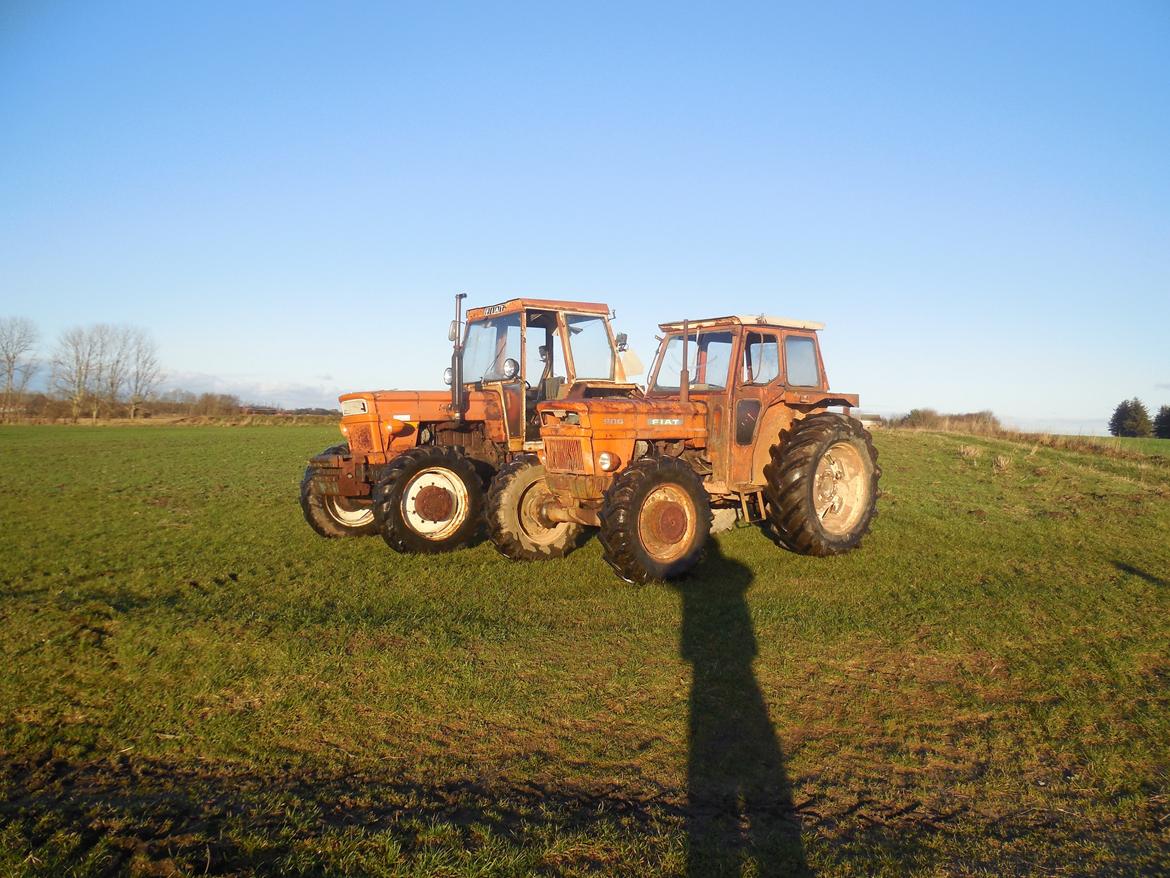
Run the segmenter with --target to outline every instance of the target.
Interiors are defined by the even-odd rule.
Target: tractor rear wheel
[[[458,450],[446,447],[425,446],[407,450],[391,462],[373,491],[374,511],[380,532],[387,545],[401,553],[441,553],[466,546],[475,535],[482,518],[483,496],[482,481],[473,463]]]
[[[637,460],[618,475],[606,493],[599,515],[601,524],[600,537],[605,560],[624,581],[635,583],[674,579],[681,576],[701,562],[712,523],[710,501],[701,481],[691,468],[671,458]]]
[[[320,535],[327,538],[336,538],[375,535],[378,531],[372,506],[369,502],[332,495],[321,494],[313,490],[313,479],[319,467],[311,462],[305,471],[300,490],[300,504],[307,523]],[[334,454],[349,455],[348,445],[342,444],[325,449],[319,456]]]
[[[542,560],[562,557],[578,546],[583,529],[581,525],[569,522],[551,523],[545,521],[541,513],[542,505],[552,496],[545,481],[545,468],[535,455],[523,455],[515,459],[496,474],[487,493],[485,515],[488,535],[493,544],[502,555],[513,560]]]
[[[833,413],[819,413],[797,421],[780,435],[780,442],[770,448],[771,461],[764,469],[769,523],[776,541],[782,546],[800,554],[819,556],[838,555],[856,548],[869,529],[876,510],[880,469],[870,434],[858,421]]]

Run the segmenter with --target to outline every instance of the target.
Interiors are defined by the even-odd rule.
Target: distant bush
[[[992,434],[1000,432],[1003,428],[997,417],[990,411],[956,414],[942,414],[932,409],[914,409],[905,415],[892,417],[886,422],[888,426],[896,428],[948,431],[978,434]]]

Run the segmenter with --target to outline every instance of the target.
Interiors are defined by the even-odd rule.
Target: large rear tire
[[[473,463],[458,450],[446,447],[424,446],[404,452],[390,463],[373,491],[374,511],[380,533],[387,544],[400,553],[441,553],[464,547],[473,539],[482,519],[483,501],[482,481]]]
[[[338,538],[367,536],[379,533],[371,502],[323,494],[313,491],[313,478],[318,469],[316,464],[311,463],[305,470],[300,489],[300,503],[304,517],[312,529],[325,538]],[[326,448],[319,456],[332,455],[349,455],[349,449],[347,443]]]
[[[551,495],[545,482],[545,468],[535,455],[524,455],[516,458],[500,470],[493,479],[486,497],[485,514],[488,536],[498,551],[507,558],[514,560],[543,560],[563,557],[579,545],[584,526],[569,522],[554,523],[551,527],[541,517],[541,506]]]
[[[606,494],[600,513],[601,528],[599,537],[605,560],[624,581],[636,583],[675,579],[685,574],[701,561],[712,524],[710,501],[701,481],[691,468],[671,458],[637,460],[616,477]]]
[[[833,413],[820,413],[797,421],[780,435],[780,441],[770,449],[771,461],[764,469],[769,524],[777,543],[799,554],[819,556],[839,555],[856,548],[869,530],[875,513],[881,472],[870,434],[858,421]]]

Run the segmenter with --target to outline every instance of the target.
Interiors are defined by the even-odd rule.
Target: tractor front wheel
[[[514,560],[542,560],[562,557],[578,546],[583,529],[581,525],[569,522],[552,523],[543,519],[542,506],[552,497],[545,481],[545,468],[534,455],[522,455],[502,468],[493,479],[486,498],[486,519],[488,536],[498,551],[507,558]]]
[[[870,435],[858,421],[833,413],[820,413],[797,421],[779,437],[781,441],[770,449],[771,462],[764,468],[769,523],[776,541],[782,546],[800,554],[819,556],[838,555],[856,548],[869,529],[876,510],[880,469]]]
[[[671,457],[638,460],[617,476],[607,492],[599,515],[601,524],[600,539],[605,560],[623,580],[633,583],[675,579],[685,574],[701,561],[712,524],[710,501],[701,481],[691,468]]]
[[[371,503],[338,496],[319,493],[313,489],[313,481],[318,467],[311,462],[305,471],[300,490],[300,504],[307,523],[320,535],[327,538],[336,538],[375,535],[378,531]],[[335,454],[348,455],[348,444],[329,447],[320,456]]]
[[[474,536],[481,521],[483,501],[482,481],[471,461],[455,448],[424,446],[406,451],[391,462],[373,491],[374,511],[381,536],[391,548],[401,553],[441,553],[466,546]]]

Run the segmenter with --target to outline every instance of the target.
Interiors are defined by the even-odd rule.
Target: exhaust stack
[[[453,326],[454,344],[451,365],[452,378],[451,385],[451,408],[453,420],[459,421],[463,419],[464,407],[464,392],[462,358],[461,308],[465,293],[458,293],[455,297],[456,317]]]

